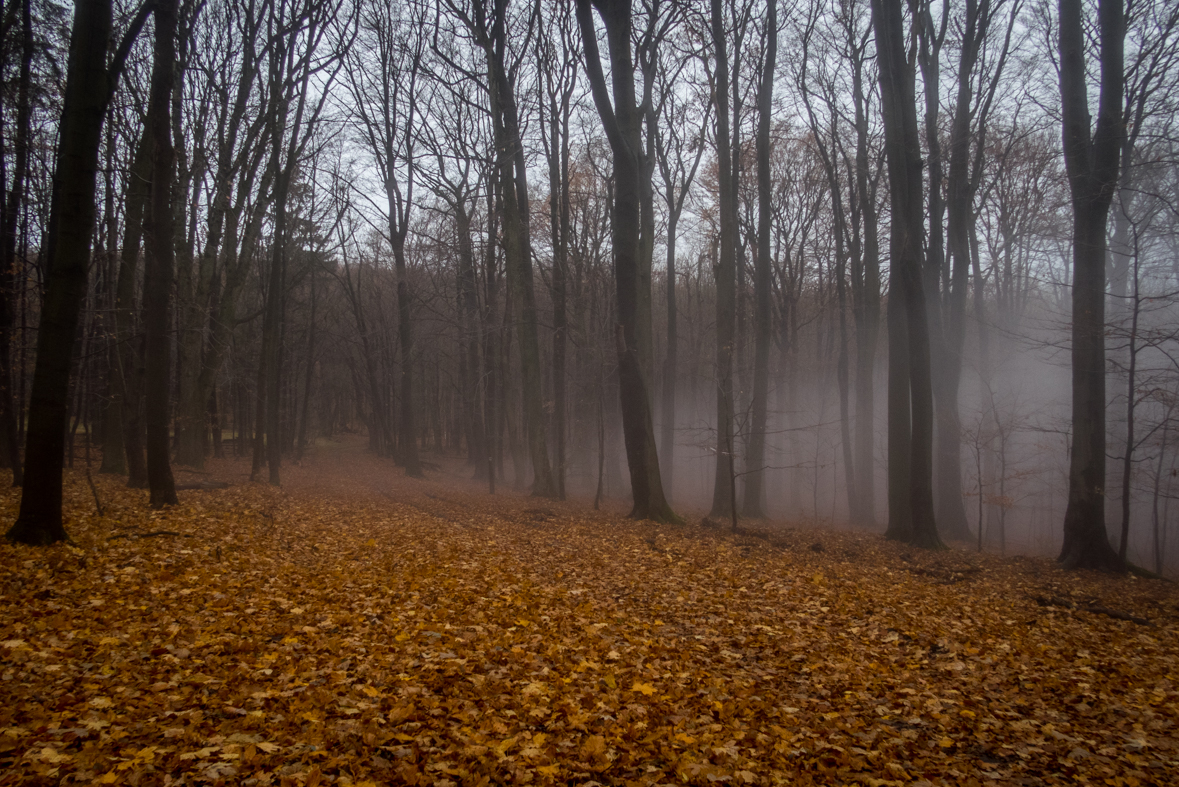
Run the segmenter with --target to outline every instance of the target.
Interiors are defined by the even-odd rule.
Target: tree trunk
[[[1060,81],[1064,151],[1073,207],[1072,370],[1072,453],[1070,459],[1069,492],[1060,562],[1067,568],[1092,568],[1117,572],[1124,564],[1110,546],[1105,524],[1105,475],[1106,467],[1104,314],[1107,216],[1118,177],[1119,152],[1125,131],[1121,121],[1125,22],[1122,0],[1098,0],[1101,81],[1097,125],[1091,136],[1085,63],[1086,40],[1081,0],[1060,0]]]
[[[479,385],[478,381],[482,379],[479,348],[479,311],[476,274],[472,241],[472,221],[465,202],[460,196],[455,205],[456,227],[459,267],[457,281],[459,311],[465,374],[463,381],[463,404],[469,426],[468,437],[468,463],[475,465],[475,478],[483,478],[488,471],[488,456],[485,420],[480,406]]]
[[[933,411],[928,324],[922,278],[922,247],[924,232],[922,161],[916,112],[914,63],[907,58],[900,0],[872,0],[872,14],[879,62],[881,97],[891,201],[890,254],[894,287],[890,287],[890,334],[894,326],[893,307],[904,316],[904,346],[890,336],[889,430],[890,510],[889,536],[932,549],[941,546],[934,519],[932,479]],[[894,474],[892,463],[900,460],[908,469],[908,489],[893,486],[903,477],[900,467]],[[903,360],[907,366],[908,378],[906,385],[893,377]],[[905,516],[898,499],[908,496],[908,521],[894,521],[893,516]],[[907,443],[906,457],[892,453]],[[893,434],[908,421],[908,434]]]
[[[678,308],[676,294],[676,235],[679,216],[671,212],[668,216],[666,268],[667,349],[664,363],[661,407],[662,413],[660,450],[663,483],[666,497],[670,500],[673,494],[676,403],[676,387],[678,371]],[[669,184],[668,191],[672,198],[668,200],[669,205],[674,205],[674,192]]]
[[[303,397],[295,446],[296,460],[301,462],[306,447],[310,409],[310,403],[313,386],[315,363],[316,339],[316,321],[317,303],[316,272],[313,268],[309,274],[310,298],[310,315],[308,323],[308,334],[305,375]]]
[[[414,382],[413,375],[414,349],[408,278],[404,248],[405,232],[394,235],[393,247],[397,281],[398,328],[401,357],[400,438],[399,458],[405,469],[406,474],[411,477],[423,477],[417,442],[417,430],[414,419]]]
[[[716,376],[717,438],[713,498],[710,517],[728,517],[734,504],[731,498],[734,470],[733,443],[733,354],[735,337],[736,301],[736,243],[737,225],[735,183],[733,175],[729,107],[730,77],[725,34],[720,0],[711,0],[711,34],[716,52],[715,97],[717,112],[716,136],[719,189],[718,205],[720,230],[718,263],[716,269]]]
[[[533,468],[532,495],[539,497],[557,498],[558,491],[548,454],[538,333],[529,232],[529,202],[526,163],[514,90],[506,66],[506,0],[496,0],[496,12],[488,56],[492,111],[494,121],[502,197],[505,258],[509,290],[518,310],[517,335],[520,352],[524,429]]]
[[[16,105],[17,112],[12,183],[5,199],[0,238],[0,447],[3,463],[13,470],[13,486],[22,486],[23,472],[18,440],[17,415],[18,405],[13,386],[11,350],[17,276],[16,244],[18,219],[25,202],[25,183],[28,167],[28,152],[30,133],[30,99],[31,65],[34,49],[30,4],[32,0],[19,0],[21,19],[21,48]]]
[[[615,340],[618,357],[620,404],[633,499],[631,517],[670,522],[680,521],[669,506],[663,492],[648,386],[641,358],[642,329],[639,324],[644,314],[649,321],[650,278],[643,279],[640,247],[641,231],[642,157],[641,137],[642,111],[636,103],[631,52],[632,17],[629,0],[596,0],[595,5],[604,21],[609,47],[613,100],[612,106],[599,55],[589,0],[577,0],[577,17],[583,40],[591,89],[613,155],[614,197],[612,208],[612,250],[618,310]]]
[[[875,396],[875,364],[880,318],[881,300],[878,222],[875,194],[875,181],[870,180],[869,145],[869,130],[862,74],[863,58],[856,62],[853,74],[853,95],[856,129],[856,182],[863,236],[858,265],[853,267],[852,278],[854,306],[853,310],[856,338],[856,364],[855,453],[857,490],[860,500],[858,525],[867,528],[875,527]]]
[[[276,180],[275,199],[274,234],[263,321],[261,362],[263,371],[259,381],[263,387],[265,404],[260,425],[265,436],[265,455],[270,485],[280,486],[281,448],[280,439],[281,369],[282,349],[281,340],[285,295],[287,201],[290,172],[280,172]],[[281,144],[282,134],[276,134],[276,144]]]
[[[172,195],[175,154],[171,132],[171,100],[174,81],[177,17],[177,0],[159,0],[155,6],[155,39],[148,114],[151,121],[152,170],[149,205],[144,230],[146,242],[144,297],[146,443],[150,506],[157,508],[178,503],[170,462],[169,418],[171,361],[170,312],[174,254],[174,219]]]
[[[751,430],[747,466],[744,508],[745,517],[764,517],[764,498],[765,452],[768,406],[769,356],[772,340],[771,287],[771,201],[772,189],[770,164],[772,97],[775,74],[777,46],[777,0],[769,0],[766,21],[766,49],[758,95],[758,123],[756,143],[758,202],[758,238],[754,266],[755,326],[755,350]]]
[[[90,246],[95,216],[94,198],[102,124],[125,54],[142,25],[142,10],[130,26],[109,73],[106,66],[112,15],[110,0],[76,0],[58,144],[46,250],[46,281],[29,410],[26,449],[25,480],[18,518],[5,535],[11,540],[28,544],[49,544],[67,538],[62,521],[62,476],[70,374],[77,323],[85,295]]]
[[[113,440],[105,447],[100,473],[129,473],[129,487],[140,488],[146,487],[146,461],[138,434],[138,412],[140,403],[134,378],[138,362],[137,353],[132,346],[136,279],[143,225],[143,216],[151,173],[151,162],[148,129],[152,122],[148,118],[129,169],[124,204],[123,232],[113,314],[114,334],[108,365],[108,387],[110,399],[107,416],[111,421],[110,429],[117,428],[122,431],[117,441]]]

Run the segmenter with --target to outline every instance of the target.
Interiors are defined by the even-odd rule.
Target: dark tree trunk
[[[310,317],[308,323],[308,333],[307,350],[305,362],[305,375],[303,396],[297,436],[295,447],[296,460],[302,460],[305,450],[307,441],[308,423],[310,412],[310,403],[313,387],[315,364],[316,340],[316,321],[317,303],[316,270],[311,270],[309,274],[310,298]]]
[[[572,54],[567,50],[562,64],[554,62],[555,58],[546,59],[547,75],[545,79],[548,107],[548,127],[547,150],[550,196],[550,234],[553,251],[551,295],[553,302],[553,429],[555,433],[555,481],[559,498],[565,499],[566,463],[567,408],[566,393],[568,330],[567,304],[568,246],[570,235],[570,211],[569,178],[571,101],[575,75]]]
[[[260,428],[265,440],[265,455],[269,483],[275,486],[281,485],[280,471],[281,461],[280,427],[282,337],[285,291],[287,201],[290,173],[284,170],[276,178],[275,201],[274,234],[271,264],[268,277],[263,327],[261,362],[262,370],[259,381],[265,393],[260,400],[266,404],[260,414]],[[276,134],[277,144],[281,143],[281,134]]]
[[[468,423],[468,462],[474,465],[476,478],[483,478],[488,471],[488,455],[485,420],[480,406],[479,385],[478,380],[482,379],[479,348],[479,309],[472,237],[472,222],[464,197],[458,196],[455,204],[456,228],[459,266],[457,283],[465,376],[463,380],[463,403]]]
[[[11,540],[29,544],[48,544],[67,538],[62,519],[62,479],[70,372],[78,320],[85,295],[91,238],[95,219],[95,190],[101,132],[107,106],[131,42],[141,29],[146,12],[142,9],[131,24],[108,72],[106,59],[111,31],[111,0],[77,0],[75,10],[61,120],[46,249],[46,283],[37,343],[37,361],[33,376],[26,440],[25,481],[18,518],[5,535]]]
[[[400,430],[400,445],[399,458],[408,476],[419,478],[423,476],[417,441],[417,430],[414,418],[414,394],[415,390],[413,372],[414,356],[413,323],[410,305],[409,285],[404,246],[406,234],[404,230],[394,236],[393,247],[397,281],[398,328],[401,355],[400,378],[401,391],[399,416]],[[408,224],[403,224],[402,229],[408,231]]]
[[[518,310],[517,335],[520,353],[521,380],[525,437],[533,467],[532,495],[540,497],[558,497],[558,490],[548,453],[546,425],[529,230],[529,202],[527,170],[514,87],[507,66],[507,0],[494,0],[494,15],[489,37],[483,40],[488,60],[488,74],[502,201],[505,260],[509,292]]]
[[[856,362],[855,453],[857,490],[860,500],[858,525],[868,528],[875,526],[875,460],[874,453],[875,431],[875,361],[878,339],[881,303],[879,244],[876,202],[876,181],[870,177],[869,146],[869,130],[862,73],[865,58],[861,51],[853,70],[853,99],[855,107],[856,139],[856,187],[863,238],[859,256],[853,255],[852,281],[856,340]]]
[[[771,201],[772,189],[770,163],[772,98],[777,52],[777,0],[769,0],[766,21],[766,49],[758,95],[758,124],[756,142],[758,201],[758,238],[754,266],[755,326],[755,347],[752,416],[744,507],[745,516],[764,517],[764,476],[769,384],[769,356],[772,339],[771,288]]]
[[[123,231],[113,313],[114,334],[108,365],[108,387],[110,402],[107,412],[112,422],[108,431],[117,427],[122,432],[117,441],[113,439],[105,446],[100,472],[129,474],[128,487],[147,488],[146,460],[140,435],[141,425],[139,415],[141,387],[137,372],[140,361],[134,338],[134,321],[136,282],[143,228],[143,217],[151,174],[150,119],[148,119],[129,168],[124,199]]]
[[[935,448],[937,459],[934,475],[935,510],[940,530],[953,538],[965,540],[971,536],[966,520],[961,484],[960,435],[961,427],[958,412],[958,376],[948,334],[948,322],[945,308],[949,300],[950,281],[946,263],[944,223],[945,203],[943,194],[944,164],[939,125],[940,107],[940,53],[944,42],[949,14],[943,14],[940,27],[936,29],[927,3],[920,10],[920,61],[925,95],[925,135],[928,152],[928,238],[924,268],[924,287],[932,368],[931,382],[934,394]]]
[[[666,271],[667,347],[664,365],[661,408],[662,414],[661,435],[659,452],[662,460],[662,473],[666,495],[669,500],[673,497],[676,402],[676,387],[678,372],[678,307],[676,293],[676,236],[679,213],[668,213]],[[669,185],[668,190],[672,197],[668,205],[674,205],[674,191]]]
[[[718,207],[720,218],[719,254],[716,269],[716,314],[717,440],[713,498],[710,517],[729,517],[733,508],[732,491],[734,474],[733,393],[733,352],[735,337],[736,301],[736,256],[737,228],[735,181],[733,175],[729,107],[730,75],[722,13],[721,0],[711,0],[711,32],[716,54],[716,66],[714,94],[717,114],[716,137],[719,189]]]
[[[151,123],[152,170],[149,205],[144,230],[146,242],[144,298],[146,444],[150,505],[157,508],[178,503],[170,462],[169,418],[171,357],[171,297],[174,255],[174,219],[172,194],[175,154],[171,132],[171,100],[174,81],[177,17],[177,0],[158,0],[155,6],[155,40],[148,113]]]
[[[1111,200],[1117,185],[1121,142],[1126,131],[1121,122],[1125,21],[1122,0],[1098,0],[1101,81],[1097,123],[1091,135],[1085,62],[1086,41],[1082,0],[1059,0],[1060,82],[1065,162],[1070,185],[1073,212],[1072,367],[1072,451],[1070,459],[1069,492],[1060,562],[1067,568],[1090,568],[1115,571],[1125,566],[1110,546],[1105,524],[1105,495],[1106,473],[1104,305],[1105,295],[1106,227]]]
[[[30,133],[30,97],[31,67],[34,51],[30,4],[32,0],[20,0],[21,44],[16,106],[16,128],[13,146],[14,164],[11,186],[5,198],[0,239],[0,449],[2,462],[12,469],[14,487],[23,484],[23,470],[18,441],[17,414],[18,407],[13,384],[11,351],[17,276],[17,261],[16,248],[18,219],[25,200],[24,194],[28,165],[28,152]]]
[[[904,315],[905,346],[890,335],[889,438],[890,514],[889,537],[899,538],[917,546],[933,548],[942,546],[934,519],[932,479],[933,410],[928,322],[922,278],[924,221],[922,163],[915,99],[915,64],[907,57],[901,0],[871,0],[879,64],[881,96],[891,200],[890,254],[894,287],[890,288],[890,334],[895,324],[893,309]],[[908,489],[892,486],[903,478],[899,468],[895,474],[891,464],[899,460],[908,467]],[[907,364],[908,384],[892,378],[903,360]],[[892,517],[905,515],[898,498],[908,496],[908,521],[894,521]],[[902,428],[904,420],[909,420],[908,435],[893,434],[893,428]],[[894,448],[901,450],[906,442],[908,450],[905,457],[893,453]]]
[[[619,386],[625,446],[629,466],[633,500],[631,517],[680,522],[664,498],[651,409],[651,401],[641,359],[642,332],[639,323],[644,314],[643,299],[650,305],[650,278],[645,279],[646,293],[640,263],[641,191],[642,158],[641,133],[643,111],[636,101],[631,52],[632,17],[629,0],[598,0],[594,3],[606,27],[611,67],[613,106],[606,87],[589,0],[577,0],[577,17],[583,40],[591,91],[613,154],[614,196],[612,211],[612,249],[618,309],[615,339],[618,354]]]

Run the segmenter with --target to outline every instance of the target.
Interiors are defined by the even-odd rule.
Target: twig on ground
[[[87,462],[85,473],[88,484],[93,496],[97,513],[100,518],[105,516],[103,507],[100,500],[97,488],[92,478],[91,472],[89,464],[89,459]]]
[[[1139,625],[1150,626],[1155,625],[1148,619],[1098,605],[1079,605],[1066,599],[1055,597],[1033,596],[1033,600],[1041,606],[1052,606],[1063,607],[1068,609],[1085,611],[1135,623]]]
[[[192,537],[190,534],[186,534],[175,531],[163,530],[153,531],[145,533],[123,533],[109,536],[107,540],[114,540],[122,538],[137,538],[141,539],[146,538],[163,536]]]

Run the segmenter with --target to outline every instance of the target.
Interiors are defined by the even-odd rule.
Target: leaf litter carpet
[[[912,551],[874,536],[778,526],[761,533],[657,525],[508,493],[489,498],[454,469],[417,482],[362,452],[324,449],[302,467],[284,467],[284,490],[246,482],[241,464],[215,462],[210,476],[231,482],[230,488],[184,491],[177,509],[147,512],[145,493],[122,489],[119,479],[95,477],[106,514],[100,518],[80,470],[67,476],[68,527],[75,543],[42,550],[0,544],[0,784],[455,785],[502,784],[1179,784],[1178,595],[1172,583],[1062,573],[1048,560]],[[11,490],[2,499],[8,527],[19,499]]]

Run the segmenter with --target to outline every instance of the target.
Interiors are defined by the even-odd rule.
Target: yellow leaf
[[[556,765],[549,765],[545,766],[540,766],[535,769],[541,776],[550,777],[556,777],[561,769]]]
[[[632,691],[639,692],[646,696],[649,696],[657,692],[657,689],[652,685],[639,682],[635,682],[632,687]]]
[[[948,748],[954,745],[954,741],[948,737],[944,737],[938,741],[938,745],[942,748]]]
[[[967,718],[975,718],[976,714],[974,712],[967,709],[964,709],[959,712],[960,716]]]
[[[362,690],[364,694],[370,697],[376,697],[381,696],[381,692],[374,687],[370,685],[365,685]]]
[[[615,678],[613,673],[609,673],[605,676],[604,681],[610,689],[615,689],[617,686]]]
[[[35,757],[45,762],[56,764],[69,761],[73,758],[69,755],[59,753],[51,747],[44,747]]]
[[[377,542],[375,538],[371,538],[364,543],[364,547],[372,548],[376,546]]]
[[[581,754],[585,757],[589,758],[597,756],[605,756],[607,749],[604,736],[596,735],[586,739],[581,748]]]

